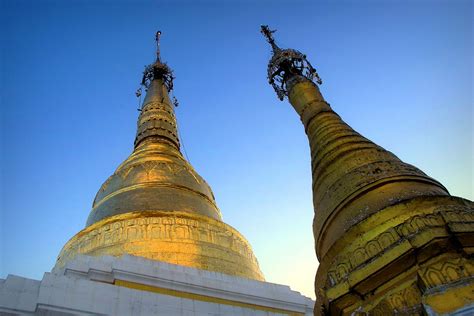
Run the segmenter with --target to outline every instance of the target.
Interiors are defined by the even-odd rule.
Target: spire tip
[[[277,30],[270,30],[270,29],[268,25],[261,25],[261,32],[264,36],[269,44],[271,45],[274,52],[276,52],[281,49],[276,45],[273,35],[276,31]]]
[[[288,96],[289,90],[294,82],[296,82],[302,79],[316,82],[318,85],[322,83],[321,79],[304,54],[294,49],[280,49],[276,44],[273,35],[277,30],[270,30],[269,25],[261,25],[261,32],[272,47],[273,51],[273,55],[268,65],[267,74],[269,82],[273,87],[281,101],[286,96]]]
[[[155,79],[162,79],[169,93],[173,88],[173,79],[174,79],[172,71],[167,65],[167,64],[161,61],[160,52],[160,39],[162,32],[158,30],[155,35],[156,46],[156,60],[153,64],[146,66],[143,75],[141,85],[148,89],[151,83]]]
[[[156,51],[157,58],[157,62],[160,62],[160,44],[159,42],[161,34],[161,31],[158,30],[156,33],[155,38],[156,43],[157,47],[157,53]]]

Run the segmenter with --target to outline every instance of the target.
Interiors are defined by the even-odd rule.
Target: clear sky
[[[178,124],[187,155],[195,168],[211,185],[226,222],[236,228],[250,241],[268,281],[290,285],[294,289],[313,297],[313,280],[317,264],[315,257],[311,224],[313,215],[309,148],[303,127],[288,101],[280,102],[266,79],[266,68],[271,50],[259,32],[260,23],[279,29],[275,36],[280,46],[295,48],[305,53],[324,81],[321,91],[333,108],[357,131],[443,183],[452,194],[473,199],[473,7],[470,1],[341,1],[334,5],[332,1],[213,1],[62,1],[54,2],[1,0],[1,221],[0,278],[10,273],[38,279],[53,267],[57,255],[67,240],[84,227],[95,194],[103,182],[132,151],[138,113],[135,92],[141,79],[143,67],[154,60],[154,33],[162,29],[162,56],[175,71],[175,95],[181,104],[177,109]]]

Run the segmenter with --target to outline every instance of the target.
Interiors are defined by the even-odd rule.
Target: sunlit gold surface
[[[259,280],[264,280],[250,246],[243,236],[233,228],[220,221],[204,216],[187,212],[169,211],[162,212],[154,211],[143,211],[117,215],[104,219],[84,229],[71,239],[64,247],[59,256],[58,261],[59,266],[72,259],[78,254],[84,254],[97,256],[106,255],[119,256],[123,254],[128,254],[185,266],[214,271],[247,278]]]
[[[446,313],[452,312],[474,302],[474,294],[472,290],[474,275],[474,263],[470,256],[474,251],[474,202],[451,196],[442,185],[416,168],[401,161],[394,155],[361,136],[342,121],[324,100],[315,84],[303,78],[289,88],[289,100],[301,118],[308,136],[311,150],[313,181],[313,197],[315,216],[313,224],[317,255],[320,262],[315,283],[317,298],[315,314],[348,315],[355,313],[374,315],[390,315],[395,313],[420,315],[432,311]]]
[[[139,117],[134,151],[104,183],[97,194],[85,228],[75,236],[65,245],[58,258],[59,267],[79,254],[120,256],[126,254],[141,256],[146,258],[258,280],[264,280],[256,259],[247,241],[234,229],[223,222],[210,187],[185,159],[181,154],[174,109],[162,80],[156,79],[151,82]]]
[[[138,122],[137,133],[134,152],[120,165],[112,176],[107,179],[98,192],[94,201],[92,210],[87,221],[88,226],[100,220],[114,215],[145,210],[171,211],[176,210],[204,215],[220,220],[221,216],[219,210],[216,205],[212,191],[203,178],[199,176],[193,168],[183,157],[179,149],[179,142],[177,136],[177,125],[172,105],[165,87],[160,80],[154,80],[149,89]]]
[[[115,215],[129,212],[147,210],[170,211],[177,210],[204,215],[220,220],[221,216],[216,204],[211,190],[205,181],[194,170],[177,149],[167,143],[146,141],[140,143],[130,157],[125,160],[114,173],[102,186],[97,195],[90,215],[87,224],[90,225],[102,219]]]

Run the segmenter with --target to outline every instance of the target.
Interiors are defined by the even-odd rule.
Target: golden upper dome
[[[178,210],[208,216],[217,220],[221,220],[220,212],[216,205],[212,191],[205,181],[182,156],[178,150],[167,143],[150,141],[142,141],[135,150],[117,169],[113,175],[109,177],[99,190],[94,201],[92,210],[87,221],[88,226],[102,219],[115,215],[137,211],[173,211]]]

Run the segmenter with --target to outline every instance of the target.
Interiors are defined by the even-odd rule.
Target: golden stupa
[[[466,315],[474,313],[474,208],[472,201],[450,195],[444,186],[415,167],[403,162],[394,155],[362,136],[341,120],[322,96],[316,83],[321,84],[321,79],[303,54],[293,49],[281,49],[276,45],[269,26],[262,26],[262,32],[272,46],[273,54],[268,67],[268,79],[282,101],[286,96],[301,119],[308,137],[311,153],[313,184],[313,201],[315,213],[313,225],[316,253],[320,263],[315,280],[316,301],[315,315],[436,315],[456,313]]]
[[[248,241],[236,230],[223,222],[211,189],[207,183],[184,158],[181,152],[174,107],[169,96],[173,82],[172,70],[160,59],[159,42],[160,31],[156,37],[158,46],[156,62],[146,68],[142,82],[147,91],[138,120],[136,137],[133,152],[102,185],[94,200],[92,210],[87,221],[86,227],[66,243],[59,255],[57,265],[61,266],[79,254],[85,254],[94,256],[109,255],[118,256],[128,254],[185,266],[214,271],[257,280],[265,280]]]

